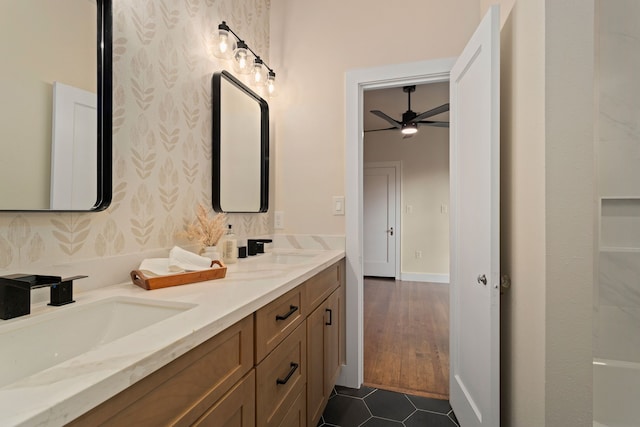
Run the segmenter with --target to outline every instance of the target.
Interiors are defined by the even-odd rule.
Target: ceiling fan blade
[[[449,122],[439,121],[418,121],[420,122],[416,122],[420,125],[425,125],[435,127],[449,128]]]
[[[374,129],[368,130],[364,130],[365,133],[368,132],[384,131],[389,130],[397,130],[397,128],[395,127],[389,127],[391,128]]]
[[[375,115],[383,119],[389,123],[396,128],[400,129],[402,124],[401,122],[395,120],[386,114],[381,111],[377,110],[371,110],[370,112]]]
[[[428,111],[422,113],[418,115],[409,121],[410,122],[417,122],[432,116],[449,111],[449,102],[438,107],[432,109]]]

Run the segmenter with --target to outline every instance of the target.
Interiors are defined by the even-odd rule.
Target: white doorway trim
[[[455,62],[455,58],[447,58],[363,69],[351,70],[346,73],[345,95],[346,115],[345,156],[346,260],[346,363],[337,382],[345,386],[359,388],[363,382],[363,264],[362,260],[363,242],[362,236],[363,230],[362,218],[363,200],[363,94],[365,90],[449,81],[450,70]]]
[[[368,162],[364,164],[364,167],[376,167],[395,168],[395,188],[396,196],[394,209],[395,211],[395,228],[394,233],[396,237],[395,252],[395,270],[394,277],[396,280],[400,280],[401,274],[401,250],[402,222],[401,217],[402,195],[402,161],[387,161],[383,162]]]

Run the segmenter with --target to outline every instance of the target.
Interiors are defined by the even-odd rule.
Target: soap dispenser
[[[228,224],[228,229],[224,237],[222,245],[222,256],[224,264],[232,264],[237,262],[238,254],[237,238],[233,231],[231,224]]]

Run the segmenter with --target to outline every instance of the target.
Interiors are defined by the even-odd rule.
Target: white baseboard
[[[429,282],[436,283],[444,283],[448,284],[450,279],[448,274],[438,274],[402,272],[400,275],[400,280],[405,281]]]

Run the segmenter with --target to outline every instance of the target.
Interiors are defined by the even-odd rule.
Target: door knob
[[[390,229],[386,230],[392,237],[394,233],[394,231],[393,227],[390,227]]]
[[[482,275],[478,275],[477,280],[478,283],[486,286],[487,282],[486,276],[483,273]]]

